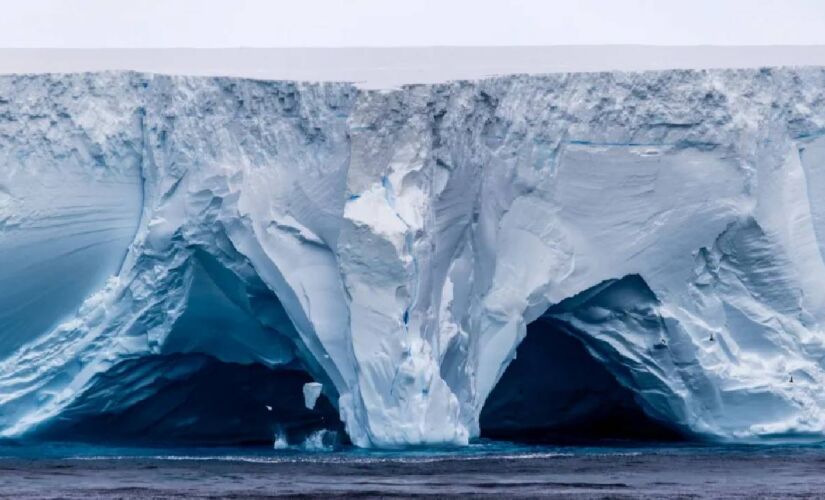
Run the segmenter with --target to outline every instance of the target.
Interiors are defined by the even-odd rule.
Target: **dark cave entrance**
[[[303,396],[303,384],[314,381],[311,376],[301,369],[224,362],[203,354],[171,354],[150,356],[124,361],[97,377],[92,386],[55,419],[35,433],[36,438],[51,440],[152,445],[229,446],[272,445],[275,434],[285,435],[291,444],[299,444],[311,434],[321,430],[333,430],[343,439],[344,434],[337,410],[322,393],[312,410],[306,408]]]
[[[613,444],[617,442],[671,442],[685,439],[680,432],[646,415],[631,390],[621,385],[602,363],[591,355],[580,340],[571,334],[569,324],[545,316],[527,326],[527,336],[517,349],[517,358],[511,363],[485,403],[480,418],[481,436],[485,438],[532,443],[563,444]]]
[[[278,297],[251,274],[245,281],[211,255],[197,249],[190,263],[191,277],[185,307],[156,353],[123,360],[96,376],[78,397],[57,416],[31,434],[38,439],[138,445],[234,446],[247,445],[272,445],[277,438],[286,438],[290,445],[298,444],[317,431],[333,431],[341,441],[346,439],[337,410],[329,398],[335,398],[335,390],[329,382],[313,375],[298,354],[298,336]],[[317,381],[324,383],[324,390],[313,409],[306,409],[303,392],[304,384]]]

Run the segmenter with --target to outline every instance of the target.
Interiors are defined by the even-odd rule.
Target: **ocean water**
[[[825,497],[825,448],[821,444],[764,446],[640,445],[585,447],[530,446],[482,441],[465,448],[376,451],[354,449],[296,448],[276,450],[271,447],[249,448],[119,448],[72,444],[0,445],[0,496],[7,498],[180,498],[356,497],[364,498],[433,496],[437,497],[482,496],[518,498],[551,497],[570,498],[754,498]]]

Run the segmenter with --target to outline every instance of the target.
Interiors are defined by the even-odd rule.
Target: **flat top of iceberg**
[[[329,81],[354,82],[363,88],[379,89],[417,83],[435,83],[453,80],[474,79],[506,74],[611,71],[634,71],[680,69],[751,68],[770,66],[825,66],[825,46],[691,46],[673,47],[611,45],[604,46],[478,47],[340,48],[122,49],[0,49],[0,74],[21,73],[62,73],[111,70],[123,70],[199,76],[228,76],[278,80]]]

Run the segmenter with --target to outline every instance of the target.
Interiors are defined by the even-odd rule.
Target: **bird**
[[[269,411],[271,412],[272,411],[272,407],[268,405],[265,405],[265,408]]]

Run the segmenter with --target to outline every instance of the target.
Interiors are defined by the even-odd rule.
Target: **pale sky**
[[[621,44],[683,45],[774,45],[825,44],[825,0],[398,0],[4,0],[0,14],[0,47],[294,47],[556,45]]]

